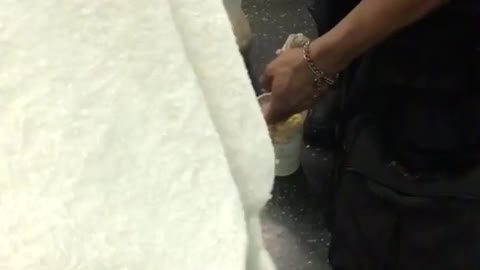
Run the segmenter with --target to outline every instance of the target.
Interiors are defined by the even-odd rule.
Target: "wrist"
[[[325,72],[334,74],[339,72],[343,70],[352,62],[353,58],[351,54],[351,50],[346,47],[345,39],[338,33],[329,32],[313,41],[310,48],[312,58],[316,65]]]

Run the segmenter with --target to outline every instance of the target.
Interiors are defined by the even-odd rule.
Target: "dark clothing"
[[[345,126],[358,115],[368,114],[377,119],[377,123],[385,149],[392,158],[410,169],[418,171],[434,171],[439,169],[466,170],[480,162],[480,0],[455,0],[425,18],[401,31],[367,53],[355,62],[347,72],[348,75],[342,103],[344,108],[340,118]],[[360,0],[331,1],[327,0],[318,0],[313,12],[322,34],[332,27],[352,9]]]
[[[341,142],[339,169],[333,187],[332,245],[330,259],[333,270],[401,270],[432,269],[437,270],[480,269],[480,26],[480,0],[455,0],[425,18],[399,32],[357,60],[344,75],[341,103]],[[316,19],[320,33],[327,31],[346,15],[361,0],[318,0],[312,13]]]
[[[356,61],[350,69],[343,114],[344,122],[360,114],[369,113],[381,117],[382,126],[387,143],[404,164],[415,169],[428,170],[443,168],[449,164],[468,163],[480,160],[480,91],[480,0],[455,0],[432,14],[397,33]],[[340,1],[318,0],[313,11],[320,33],[324,33],[344,17],[361,0],[348,0]]]
[[[425,269],[444,270],[476,270],[480,266],[480,167],[474,166],[464,170],[439,170],[424,172],[410,169],[395,161],[385,145],[374,117],[360,116],[350,122],[345,140],[345,157],[339,180],[335,184],[334,190],[332,240],[329,259],[333,270],[421,270]]]
[[[373,192],[369,180],[358,174],[349,172],[343,175],[343,180],[335,197],[335,215],[332,244],[330,255],[330,262],[334,270],[424,270],[428,269],[437,270],[475,270],[480,268],[480,206],[479,201],[457,200],[440,208],[432,208],[416,206],[406,206],[388,198],[380,197]]]
[[[346,92],[343,120],[347,123],[359,115],[368,114],[376,118],[384,150],[393,159],[414,171],[459,170],[466,170],[480,163],[480,85],[478,81],[480,74],[480,31],[478,27],[480,23],[480,1],[472,0],[478,3],[475,16],[467,7],[472,1],[458,0],[445,7],[399,33],[369,52],[358,61],[358,65],[350,70],[351,76]],[[467,25],[475,20],[477,24]]]

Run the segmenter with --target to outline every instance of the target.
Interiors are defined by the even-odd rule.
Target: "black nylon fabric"
[[[444,167],[431,170],[414,169],[399,160],[397,155],[388,148],[387,141],[374,117],[356,117],[349,125],[347,133],[349,135],[346,139],[346,156],[343,169],[352,174],[360,175],[379,185],[383,185],[396,191],[409,196],[436,200],[439,202],[446,199],[457,198],[480,201],[480,164],[477,163],[478,153],[474,151],[468,160],[463,154],[462,164],[445,165]]]
[[[335,179],[332,183],[332,207],[326,216],[333,233],[329,259],[334,270],[415,270],[434,269],[438,270],[479,269],[480,261],[480,28],[480,0],[453,0],[449,5],[401,31],[357,60],[346,72],[345,91],[342,91],[342,111],[341,118],[343,149]],[[317,0],[312,11],[321,34],[329,30],[357,4],[360,0]]]
[[[432,170],[449,166],[453,168],[468,163],[471,156],[480,151],[480,0],[456,0],[420,21],[399,32],[357,60],[347,73],[351,73],[343,103],[345,108],[343,117],[345,122],[357,115],[365,113],[376,115],[381,119],[380,127],[388,140],[386,144],[390,149],[405,165],[417,170]],[[332,27],[360,1],[358,0],[335,1],[317,0],[316,7],[330,16],[316,15],[319,29],[328,29]]]
[[[468,201],[457,199],[452,199],[449,204],[439,209],[416,206],[410,202],[416,200],[401,194],[396,194],[396,200],[390,195],[378,189],[369,184],[369,179],[358,174],[344,172],[341,183],[335,197],[335,211],[329,260],[333,270],[423,270],[427,269],[442,270],[479,270],[480,260],[480,205],[477,201]]]

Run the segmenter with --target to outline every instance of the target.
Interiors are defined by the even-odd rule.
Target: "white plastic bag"
[[[238,46],[239,46],[241,51],[245,51],[248,47],[250,43],[251,37],[251,30],[250,25],[245,14],[242,9],[242,0],[223,0],[226,9],[229,17],[232,24],[233,30],[236,37]]]

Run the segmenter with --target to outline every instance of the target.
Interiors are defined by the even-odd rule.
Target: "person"
[[[333,270],[414,270],[418,269],[457,270],[480,269],[480,50],[480,2],[476,0],[354,0],[332,1],[317,1],[317,10],[327,10],[328,14],[314,13],[320,29],[325,30],[320,37],[306,44],[303,49],[293,49],[282,53],[267,66],[263,78],[263,89],[272,93],[272,103],[263,111],[268,124],[280,121],[295,113],[309,109],[330,91],[338,91],[341,102],[338,171],[333,187],[332,243],[330,251],[330,262]]]

